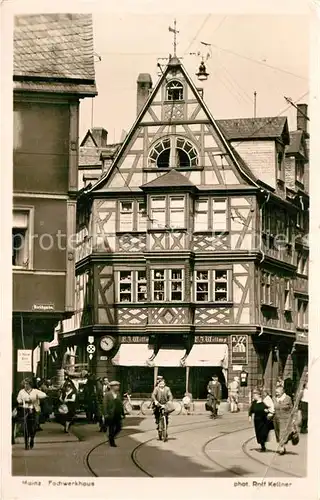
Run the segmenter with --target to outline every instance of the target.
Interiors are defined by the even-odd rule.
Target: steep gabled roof
[[[195,186],[192,182],[179,172],[173,169],[168,172],[149,182],[140,187],[143,189],[158,188],[166,187],[164,188],[171,187],[184,187],[191,188],[189,187],[195,188]]]
[[[215,129],[221,141],[240,172],[251,184],[257,185],[253,178],[253,176],[243,171],[242,167],[237,160],[231,147],[222,131],[213,117],[205,103],[201,97],[196,87],[186,71],[184,67],[176,57],[171,58],[165,70],[155,86],[148,99],[134,123],[130,131],[127,135],[114,160],[113,164],[114,166],[124,152],[128,145],[137,127],[150,105],[170,70],[175,66],[179,67],[182,72],[187,83],[193,91],[199,103],[207,116],[208,119]],[[91,192],[95,190],[105,183],[113,170],[112,165],[108,172],[99,179],[99,181],[87,192]]]
[[[23,88],[22,82],[26,82],[27,90],[48,90],[52,85],[52,91],[59,92],[77,92],[77,83],[79,87],[79,92],[89,95],[96,95],[94,61],[92,16],[87,14],[43,14],[39,15],[19,15],[15,17],[14,36],[14,79],[17,83],[15,88]],[[63,81],[67,87],[64,88]]]
[[[279,116],[277,117],[242,118],[236,119],[227,119],[217,120],[217,123],[228,140],[232,141],[235,140],[264,139],[282,139],[286,145],[289,143],[289,133],[288,129],[287,118]]]

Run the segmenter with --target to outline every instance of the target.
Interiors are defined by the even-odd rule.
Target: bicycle
[[[125,393],[124,396],[125,399],[123,404],[125,413],[126,415],[130,415],[132,413],[133,407],[130,394],[129,393]]]
[[[166,415],[165,406],[161,406],[160,409],[160,413],[158,425],[158,432],[159,440],[163,440],[165,443],[168,439],[167,424],[167,419]]]
[[[153,413],[153,404],[152,400],[145,400],[141,402],[140,410],[141,408],[141,413],[146,416],[154,414]],[[174,401],[175,409],[172,413],[172,415],[179,415],[181,414],[183,405],[180,401]]]

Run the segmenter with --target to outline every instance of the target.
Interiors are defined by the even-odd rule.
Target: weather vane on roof
[[[169,32],[172,32],[174,34],[173,41],[174,53],[174,57],[176,57],[177,39],[177,35],[179,32],[176,28],[176,19],[174,19],[174,28],[171,28],[171,26],[169,26]]]

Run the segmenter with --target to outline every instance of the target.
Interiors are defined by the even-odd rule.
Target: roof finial
[[[173,43],[174,53],[174,57],[176,57],[177,39],[177,33],[179,33],[179,32],[176,28],[176,19],[174,19],[174,28],[171,28],[169,25],[169,32],[172,32],[174,34]]]

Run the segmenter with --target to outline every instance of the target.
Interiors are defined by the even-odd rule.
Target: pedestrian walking
[[[34,448],[34,441],[38,425],[38,416],[40,413],[40,401],[48,396],[45,393],[36,388],[33,388],[31,380],[27,378],[22,383],[23,388],[19,392],[17,398],[17,402],[22,408],[23,432],[24,433],[25,449],[30,449]]]
[[[308,431],[308,383],[306,383],[303,389],[301,398],[300,402],[301,420],[301,428],[300,432],[303,433],[307,433]]]
[[[231,413],[235,413],[239,411],[240,411],[238,406],[239,402],[239,395],[240,381],[238,376],[234,376],[233,380],[229,385],[228,389],[229,395],[228,393],[229,398],[230,408]]]
[[[97,395],[98,411],[99,427],[99,431],[101,432],[105,432],[106,430],[105,420],[104,413],[104,397],[106,393],[110,390],[110,384],[108,378],[109,377],[103,377],[103,380],[99,379],[97,385]]]
[[[121,430],[122,425],[121,424],[124,417],[124,409],[122,399],[120,393],[120,383],[117,381],[110,381],[110,390],[106,392],[103,400],[104,404],[104,409],[105,421],[108,431],[109,443],[111,447],[116,447],[115,438]]]
[[[65,386],[61,393],[60,400],[61,404],[59,408],[60,418],[61,423],[64,427],[64,432],[68,433],[71,425],[73,423],[76,410],[76,403],[77,393],[73,385],[69,381]]]
[[[253,390],[253,400],[250,407],[249,412],[249,419],[251,422],[253,414],[253,419],[255,431],[256,439],[258,443],[261,447],[260,451],[265,453],[266,449],[266,443],[268,439],[269,431],[269,421],[268,414],[269,410],[267,406],[263,401],[262,396],[262,392],[258,389]]]
[[[86,414],[88,423],[95,423],[97,419],[98,415],[98,409],[97,386],[97,382],[93,374],[89,374],[86,383],[84,387],[84,399],[86,410]]]
[[[274,407],[274,403],[270,394],[270,393],[267,388],[263,387],[262,390],[262,398],[263,402],[267,407],[267,411],[269,427],[269,431],[273,430],[274,428],[273,420],[275,411]]]
[[[208,384],[207,387],[208,396],[207,399],[207,404],[210,409],[211,413],[211,418],[217,418],[218,414],[218,407],[220,403],[222,390],[221,389],[221,384],[220,384],[217,376],[213,374],[212,379]]]
[[[192,397],[192,394],[188,392],[186,392],[182,400],[183,407],[188,416],[189,415],[191,414]]]
[[[274,423],[274,428],[277,442],[279,443],[278,453],[283,456],[286,452],[285,444],[286,442],[286,436],[288,432],[288,426],[290,422],[291,413],[293,408],[292,400],[284,391],[284,387],[280,385],[276,389],[274,402],[274,406],[275,412],[273,421]]]

